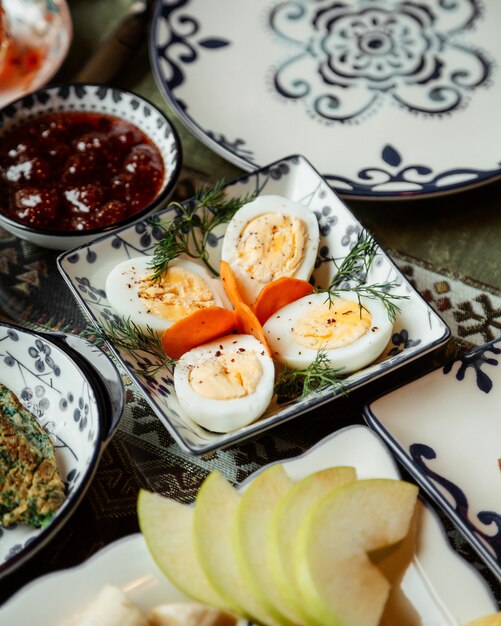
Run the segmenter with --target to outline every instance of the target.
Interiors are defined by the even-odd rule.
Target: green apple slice
[[[499,612],[487,615],[474,620],[464,626],[501,626],[501,610]]]
[[[226,602],[210,583],[200,565],[195,549],[193,539],[194,508],[145,490],[140,490],[137,507],[139,525],[149,550],[158,567],[170,581],[184,593],[202,603],[214,606],[226,610],[231,610],[230,603]]]
[[[295,611],[296,622],[310,626],[320,626],[313,615],[307,612],[308,607],[301,602],[299,591],[294,574],[294,564],[293,547],[296,542],[301,523],[308,511],[324,497],[338,487],[352,481],[356,480],[356,470],[352,467],[339,466],[317,471],[294,484],[280,501],[273,512],[268,529],[267,545],[269,556],[269,562],[274,583],[278,588],[284,604],[279,606],[289,606],[289,612]]]
[[[218,592],[231,605],[232,610],[255,622],[269,626],[281,626],[280,622],[273,618],[246,583],[239,569],[232,539],[236,513],[241,497],[237,490],[218,472],[214,471],[205,479],[196,497],[194,519],[194,544],[200,563],[209,581]]]
[[[235,552],[239,569],[244,579],[272,616],[283,624],[297,624],[301,623],[299,616],[291,610],[275,583],[271,571],[267,548],[268,527],[274,510],[278,503],[294,484],[280,463],[271,466],[257,476],[243,493],[235,515],[234,538]]]
[[[378,626],[390,589],[390,583],[368,557],[367,552],[383,548],[402,540],[408,532],[415,507],[418,489],[415,485],[402,481],[387,479],[371,479],[354,481],[340,487],[311,508],[301,525],[295,547],[294,559],[296,580],[304,602],[308,605],[308,609],[323,626]]]

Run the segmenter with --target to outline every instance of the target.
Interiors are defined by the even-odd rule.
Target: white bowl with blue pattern
[[[179,177],[182,159],[180,142],[174,127],[163,113],[151,103],[137,94],[113,87],[94,84],[66,84],[45,87],[19,99],[0,110],[0,141],[17,128],[41,115],[70,111],[79,111],[104,114],[118,117],[137,126],[159,150],[164,164],[164,179],[156,198],[142,209],[124,219],[103,227],[88,229],[84,231],[62,231],[38,228],[15,220],[6,214],[6,207],[0,206],[0,226],[17,236],[44,247],[59,250],[65,250],[87,242],[105,233],[110,233],[140,220],[163,207],[171,194]]]
[[[49,524],[39,529],[19,524],[0,529],[0,579],[24,562],[52,538],[73,513],[90,484],[105,444],[114,432],[122,412],[124,400],[123,388],[119,374],[109,358],[101,351],[82,339],[60,333],[52,334],[39,333],[2,323],[0,327],[0,382],[16,394],[22,404],[32,412],[49,435],[54,446],[58,468],[66,489],[66,499]]]

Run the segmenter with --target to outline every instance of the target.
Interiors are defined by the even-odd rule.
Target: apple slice
[[[484,616],[474,620],[463,626],[501,626],[501,611],[495,613]]]
[[[302,603],[294,574],[293,546],[295,545],[301,523],[310,508],[317,504],[321,498],[332,492],[336,488],[352,481],[356,480],[356,470],[352,467],[339,466],[317,471],[294,484],[280,501],[273,512],[268,529],[267,545],[269,556],[269,562],[274,583],[278,587],[280,596],[289,608],[289,614],[293,611],[296,616],[295,622],[311,626],[319,625],[314,616],[308,613],[308,607]]]
[[[246,583],[260,600],[272,616],[283,624],[297,624],[301,623],[299,616],[290,609],[280,590],[276,585],[272,576],[268,555],[267,546],[268,527],[274,510],[278,503],[293,485],[293,480],[287,475],[282,464],[276,464],[271,466],[257,476],[243,493],[235,515],[234,538],[235,552],[239,569]]]
[[[251,621],[269,626],[282,626],[266,609],[244,580],[238,566],[233,540],[235,516],[241,497],[236,490],[218,471],[214,471],[205,479],[196,497],[194,519],[194,544],[200,563],[209,581],[221,596],[225,598],[235,612],[239,613]]]
[[[367,552],[383,548],[402,540],[407,534],[415,507],[418,490],[416,486],[403,481],[387,479],[371,479],[354,481],[340,487],[313,506],[307,514],[300,527],[295,548],[294,560],[296,580],[304,601],[318,622],[325,626],[378,626],[391,585],[369,558]]]
[[[210,583],[201,567],[194,547],[193,534],[194,508],[145,490],[140,490],[137,507],[139,526],[152,556],[159,568],[170,581],[184,593],[202,603],[214,606],[224,610],[231,610],[230,603],[226,602]]]

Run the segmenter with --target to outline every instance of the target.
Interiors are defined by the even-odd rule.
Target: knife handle
[[[105,83],[113,79],[133,56],[144,41],[147,22],[150,12],[151,2],[135,2],[129,12],[86,64],[74,77],[74,82],[90,82]]]

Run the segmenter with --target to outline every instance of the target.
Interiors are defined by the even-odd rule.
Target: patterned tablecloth
[[[143,486],[185,502],[192,501],[202,480],[212,469],[218,469],[235,484],[266,463],[300,454],[332,431],[354,423],[363,423],[362,406],[391,385],[398,385],[438,365],[443,359],[501,335],[501,292],[489,286],[427,266],[418,260],[390,250],[391,256],[416,288],[450,326],[453,338],[441,353],[422,359],[394,373],[392,379],[385,378],[321,407],[314,411],[237,445],[198,458],[181,451],[125,374],[126,406],[119,428],[104,453],[88,493],[69,522],[55,539],[26,564],[1,582],[0,603],[27,582],[47,572],[77,564],[113,540],[138,530],[135,508],[138,489]],[[0,319],[36,329],[49,329],[80,333],[87,327],[87,322],[56,268],[57,253],[37,248],[0,230]],[[501,594],[494,579],[448,519],[442,518],[449,538],[455,548],[480,570],[501,602]],[[188,197],[200,180],[191,172],[185,172],[177,190],[178,198]]]

